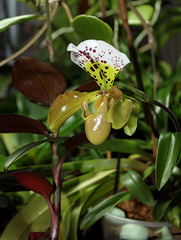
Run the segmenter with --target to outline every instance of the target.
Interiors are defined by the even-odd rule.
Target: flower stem
[[[149,100],[149,104],[155,105],[163,109],[168,115],[172,121],[174,125],[176,132],[181,132],[181,128],[177,119],[171,110],[167,107],[161,103],[157,101],[154,99],[150,98]]]
[[[61,215],[60,213],[61,209],[60,205],[61,201],[61,192],[60,187],[57,187],[56,184],[54,184],[56,187],[55,191],[53,195],[53,204],[54,210],[59,220]],[[51,145],[52,151],[52,167],[53,169],[52,170],[54,176],[54,172],[57,165],[59,161],[58,145],[57,142],[53,142]],[[58,133],[53,133],[53,138],[54,138],[58,137]]]
[[[114,194],[116,194],[118,190],[119,176],[119,171],[121,158],[121,154],[122,153],[118,152],[117,161],[116,170],[115,177],[114,190]]]
[[[117,82],[115,85],[126,95],[134,98],[140,101],[153,105],[155,105],[163,109],[168,115],[172,121],[174,125],[176,132],[181,132],[181,128],[177,119],[171,110],[167,107],[161,103],[156,100],[151,98],[143,92],[137,89],[127,85],[121,82]]]
[[[52,32],[51,26],[50,13],[49,0],[45,0],[46,16],[47,26],[47,30],[48,44],[47,44],[49,49],[50,61],[52,63],[54,63],[54,54],[53,47]]]

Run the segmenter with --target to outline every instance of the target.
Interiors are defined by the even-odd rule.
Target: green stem
[[[50,62],[53,63],[54,63],[54,54],[53,47],[52,32],[51,23],[50,16],[49,1],[50,0],[45,0],[46,15],[47,27],[47,32],[48,42],[48,46],[50,58]]]

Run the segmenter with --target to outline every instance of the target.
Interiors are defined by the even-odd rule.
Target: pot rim
[[[151,221],[137,220],[124,217],[119,217],[107,212],[106,214],[105,212],[103,219],[104,219],[110,222],[111,221],[113,221],[114,224],[120,225],[130,223],[140,225],[147,227],[159,227],[157,228],[165,226],[168,227],[172,227],[172,224],[168,222],[163,221],[157,222],[159,221]]]

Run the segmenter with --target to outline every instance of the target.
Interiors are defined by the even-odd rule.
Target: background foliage
[[[62,220],[60,225],[59,238],[76,240],[79,235],[77,229],[88,227],[101,217],[110,208],[120,202],[130,198],[130,194],[145,204],[154,207],[155,220],[160,220],[163,215],[179,228],[180,217],[173,208],[180,209],[180,155],[180,134],[175,132],[174,126],[168,116],[161,108],[146,106],[153,115],[153,123],[145,119],[145,109],[143,105],[139,119],[138,128],[135,134],[129,138],[120,130],[104,143],[98,146],[94,146],[89,143],[84,144],[69,153],[62,167],[62,178],[64,182],[62,188]],[[46,138],[48,131],[45,126],[49,109],[48,104],[54,100],[55,96],[50,100],[37,91],[37,84],[33,90],[42,99],[32,98],[20,90],[20,78],[13,78],[13,84],[11,79],[12,69],[16,59],[21,55],[34,58],[31,67],[36,66],[36,61],[50,62],[49,58],[50,52],[46,43],[46,13],[44,4],[40,5],[33,1],[15,1],[16,9],[12,16],[7,3],[0,2],[6,15],[0,20],[0,53],[1,57],[0,86],[0,114],[17,114],[11,115],[11,122],[0,117],[0,192],[0,208],[2,213],[0,221],[1,240],[28,239],[29,232],[47,232],[50,226],[50,215],[47,204],[42,197],[31,191],[26,191],[14,178],[13,171],[22,169],[42,175],[52,183],[52,160],[50,141]],[[181,72],[180,49],[179,43],[181,34],[180,21],[181,5],[180,1],[156,0],[127,1],[128,22],[132,36],[132,43],[129,39],[124,20],[120,15],[120,3],[124,1],[111,0],[100,1],[94,0],[68,0],[61,1],[51,22],[54,54],[54,66],[59,72],[55,70],[54,75],[55,86],[59,84],[59,79],[66,79],[67,85],[67,90],[72,90],[91,80],[87,73],[71,62],[66,46],[71,42],[76,45],[86,39],[101,39],[111,44],[129,56],[132,62],[123,73],[118,74],[118,80],[132,87],[139,88],[150,97],[155,99],[171,109],[180,123],[181,119],[181,83],[180,76]],[[83,121],[80,110],[70,118],[62,127],[58,137],[59,156],[63,156],[67,148],[63,143],[67,137],[71,137],[84,131]],[[115,179],[118,153],[121,153],[120,172],[117,189],[122,189],[124,185],[130,193],[117,193],[111,199],[107,198],[111,193],[115,192]],[[35,38],[36,39],[31,46],[13,59],[8,58]],[[20,115],[33,119],[29,120],[33,126],[33,130],[27,131],[27,119],[21,119]],[[159,204],[164,198],[165,208],[158,212]],[[151,182],[156,165],[156,186]],[[91,206],[95,206],[87,217],[83,218]],[[64,90],[57,88],[56,95],[65,90],[65,85]],[[135,69],[134,57],[136,56],[138,65]],[[32,120],[37,120],[44,125],[37,125]],[[9,172],[4,173],[3,164],[5,169],[9,168]],[[20,128],[15,124],[23,121]],[[137,12],[141,15],[142,19],[136,16]],[[35,105],[35,101],[44,103]],[[55,7],[53,2],[51,14]],[[145,178],[150,184],[145,184]],[[51,87],[45,83],[47,89]],[[156,187],[162,191],[157,192]],[[101,201],[106,197],[105,203]],[[22,226],[17,228],[17,223]]]

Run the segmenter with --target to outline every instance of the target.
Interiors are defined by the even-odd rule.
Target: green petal
[[[131,113],[134,106],[131,100],[126,98],[127,99],[121,100],[123,99],[119,99],[110,109],[107,116],[107,120],[111,123],[112,123],[112,128],[117,129],[119,129],[123,127],[127,122],[129,118]]]
[[[97,110],[97,111],[93,114],[92,115],[88,108],[88,102],[87,104],[86,100],[82,106],[83,113],[82,116],[84,118],[85,122],[85,132],[88,139],[92,144],[97,145],[98,145],[104,142],[108,137],[110,133],[111,129],[111,122],[110,124],[107,120],[108,104],[108,97],[106,96],[104,96],[102,102]]]
[[[137,101],[134,99],[132,99],[132,103],[133,101],[134,106],[131,113],[128,121],[125,127],[124,128],[124,132],[128,135],[130,136],[133,135],[136,130],[137,126],[138,117],[140,112],[140,106],[138,102],[139,101]]]
[[[69,91],[67,92],[59,95],[56,99],[52,105],[48,114],[48,125],[51,131],[53,132],[57,132],[64,122],[72,115],[81,108],[81,104],[86,100],[88,100],[90,102],[94,102],[99,94],[99,91],[89,92]]]

